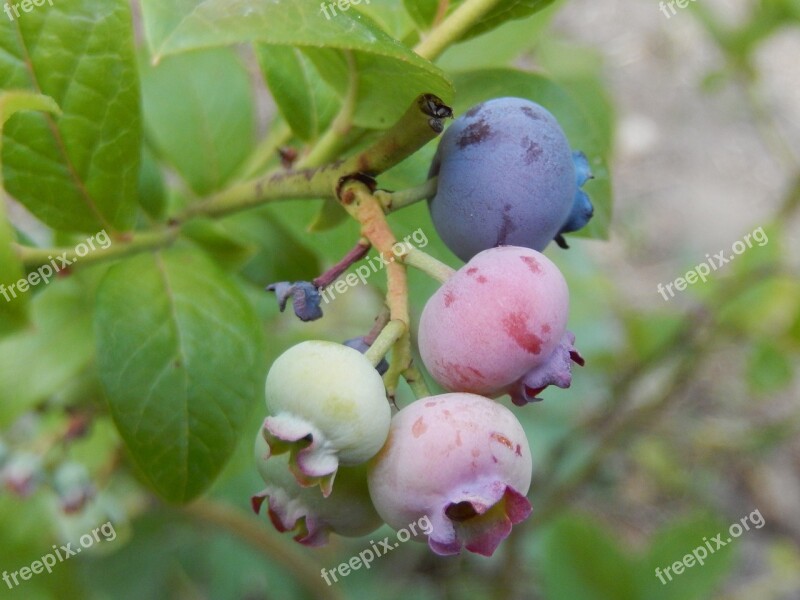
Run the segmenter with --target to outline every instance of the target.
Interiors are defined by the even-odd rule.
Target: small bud
[[[291,298],[293,309],[297,317],[305,322],[320,319],[323,315],[320,305],[322,299],[318,289],[311,282],[302,281],[293,283],[287,282],[280,282],[269,285],[266,289],[275,293],[279,304],[280,312],[284,311],[288,300]]]

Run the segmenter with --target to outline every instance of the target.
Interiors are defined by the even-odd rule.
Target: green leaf
[[[751,273],[747,289],[727,299],[718,310],[717,318],[721,324],[735,331],[744,333],[752,337],[761,338],[784,337],[790,329],[800,307],[800,281],[795,277],[784,275],[760,279]]]
[[[14,230],[7,218],[2,175],[2,164],[0,161],[0,286],[10,285],[21,279],[24,273],[22,262],[14,251],[11,245],[16,239]],[[23,91],[2,91],[0,95],[0,160],[2,156],[2,134],[5,123],[14,113],[30,110],[40,110],[58,114],[60,110],[52,98]],[[0,304],[0,336],[17,329],[27,322],[27,296],[22,294],[16,298],[6,298],[8,292],[5,287],[0,287],[0,292],[4,297]]]
[[[791,383],[794,375],[791,358],[787,350],[767,340],[762,340],[753,350],[748,362],[747,373],[747,380],[751,390],[755,393],[768,394],[782,390]]]
[[[333,229],[347,219],[348,214],[339,203],[333,200],[327,199],[322,203],[319,211],[307,228],[309,232],[318,232]]]
[[[421,29],[426,30],[430,28],[436,16],[439,5],[439,0],[403,0],[403,3],[408,13],[414,21]]]
[[[175,3],[165,3],[158,0],[144,0],[142,4],[147,37],[154,56],[158,59],[164,56],[208,47],[252,43],[309,49],[323,49],[332,70],[324,69],[315,61],[318,71],[340,94],[347,84],[347,78],[341,80],[341,72],[347,73],[347,64],[336,50],[352,50],[359,78],[358,92],[353,121],[356,126],[379,129],[388,127],[398,119],[420,93],[433,93],[447,102],[453,97],[452,86],[441,70],[392,38],[363,14],[352,10],[340,13],[334,18],[326,19],[317,0],[275,0],[271,2],[258,2],[254,0],[185,0]],[[331,58],[331,54],[339,55],[341,59]]]
[[[249,261],[257,250],[254,244],[248,244],[238,235],[227,231],[221,222],[207,219],[195,219],[183,225],[181,233],[204,249],[213,260],[225,270],[236,270]],[[248,212],[247,218],[252,218]]]
[[[223,220],[220,224],[230,236],[259,250],[244,267],[242,271],[243,275],[263,289],[266,285],[279,281],[311,280],[320,274],[322,267],[316,253],[297,237],[275,216],[272,207],[267,207],[245,214],[233,215]]]
[[[684,325],[684,317],[673,313],[659,313],[655,312],[643,313],[633,312],[626,318],[624,323],[634,360],[639,361],[647,361],[656,356],[675,340]]]
[[[142,152],[141,170],[139,177],[139,202],[144,211],[152,218],[159,221],[166,215],[168,194],[160,167],[150,149],[145,145]]]
[[[611,179],[606,152],[607,144],[603,141],[593,120],[563,87],[539,75],[510,69],[487,69],[455,74],[454,82],[459,92],[454,109],[458,114],[483,101],[502,96],[513,96],[530,99],[540,104],[553,113],[564,130],[573,149],[582,151],[587,155],[595,178],[583,186],[594,206],[594,216],[587,226],[576,234],[585,237],[607,239],[612,210]]]
[[[530,16],[546,8],[556,0],[503,0],[464,34],[461,39],[464,40],[469,39],[487,32],[499,26],[508,21],[520,19]]]
[[[146,131],[153,146],[165,161],[171,163],[197,194],[204,195],[221,188],[229,181],[243,161],[248,157],[254,146],[255,116],[250,80],[246,67],[235,51],[224,47],[165,58],[156,66],[142,64],[142,84]]]
[[[61,390],[80,372],[86,367],[92,358],[94,349],[90,313],[91,304],[80,281],[72,278],[51,283],[31,299],[31,326],[0,340],[0,430],[7,426],[22,413]]]
[[[47,225],[57,229],[87,232],[129,228],[134,219],[141,145],[140,96],[134,55],[130,3],[126,0],[77,0],[42,7],[13,21],[0,18],[0,88],[14,88],[49,95],[64,111],[59,117],[34,113],[19,115],[6,126],[2,160],[7,191]]]
[[[253,405],[262,394],[262,357],[260,324],[251,306],[233,282],[200,252],[178,248],[132,258],[111,267],[98,291],[95,321],[99,370],[113,418],[136,464],[154,490],[170,502],[187,502],[204,491],[219,473],[244,433],[242,428]]]
[[[283,46],[271,46],[257,45],[256,49],[260,66],[278,108],[296,135],[306,141],[314,140],[325,130],[333,119],[338,109],[339,103],[336,93],[320,75],[313,64],[300,49]]]
[[[437,61],[437,65],[449,73],[452,72],[511,66],[521,55],[537,49],[536,60],[540,64],[539,48],[541,40],[558,10],[560,2],[555,2],[547,8],[524,19],[507,22],[491,31],[462,42],[447,49]]]
[[[734,540],[732,544],[728,544],[728,532],[719,520],[698,516],[680,522],[667,525],[653,539],[650,550],[642,560],[640,566],[634,570],[638,580],[639,597],[649,600],[703,600],[713,597],[715,588],[724,578],[732,566]],[[696,560],[688,560],[692,566],[675,575],[671,567],[678,561],[682,561],[698,547],[705,547],[707,556],[700,565]],[[721,540],[726,543],[725,547],[717,549],[713,538],[719,533],[723,534]],[[671,580],[664,572],[665,567],[670,567]],[[714,551],[708,551],[704,538],[706,538]],[[662,574],[661,579],[657,576],[656,569],[660,569]],[[702,555],[702,551],[698,551],[698,556]],[[665,583],[660,582],[662,577]]]
[[[633,600],[638,597],[635,592],[634,564],[632,559],[622,553],[611,535],[587,518],[578,516],[568,516],[561,519],[547,531],[544,543],[544,555],[539,569],[546,597],[550,600]]]

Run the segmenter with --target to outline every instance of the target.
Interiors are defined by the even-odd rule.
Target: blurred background
[[[333,568],[392,531],[386,527],[361,540],[334,539],[323,549],[307,549],[276,533],[267,519],[249,514],[249,496],[263,487],[253,465],[251,436],[247,436],[209,495],[186,508],[167,507],[137,483],[89,366],[86,377],[64,378],[58,392],[39,397],[40,405],[0,431],[4,486],[0,494],[0,566],[11,571],[111,520],[118,536],[13,590],[0,583],[0,598],[110,598],[251,599],[340,598],[669,599],[800,600],[800,382],[797,377],[800,334],[800,4],[795,0],[694,0],[684,9],[642,0],[570,0],[452,48],[439,62],[449,73],[507,65],[548,74],[596,117],[602,142],[610,145],[613,207],[608,240],[571,238],[568,252],[552,245],[546,252],[563,271],[572,292],[570,324],[587,365],[576,369],[570,390],[546,390],[543,402],[515,412],[526,428],[534,455],[533,516],[514,530],[493,557],[435,557],[423,544],[407,543],[327,589],[308,582],[321,567]],[[281,312],[261,288],[271,281],[312,277],[352,245],[358,230],[352,222],[313,237],[304,231],[317,206],[290,202],[261,212],[254,237],[261,251],[241,269],[265,325],[269,363],[288,346],[306,338],[343,339],[366,333],[383,303],[380,276],[325,305],[325,319],[307,324]],[[761,227],[769,242],[751,247],[701,281],[666,301],[656,287],[674,280]],[[655,574],[756,510],[764,521],[665,585]],[[390,217],[399,238],[421,228],[431,241],[425,250],[455,267],[460,263],[437,239],[424,205],[415,205]],[[432,144],[378,181],[392,190],[422,182],[436,144]],[[61,485],[39,485],[37,470],[46,459],[77,465]],[[414,323],[437,283],[414,271],[410,278]],[[276,109],[265,91],[257,109],[263,130]],[[369,8],[376,16],[403,9],[374,0]],[[17,351],[13,341],[0,340],[0,357]],[[404,387],[397,402],[402,407],[414,398]],[[456,95],[457,112],[471,105],[469,98]],[[263,418],[261,406],[251,418],[254,433]],[[71,499],[80,508],[64,512]],[[22,382],[18,393],[33,393]],[[61,354],[52,364],[70,362]]]

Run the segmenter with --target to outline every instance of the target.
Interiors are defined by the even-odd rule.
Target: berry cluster
[[[369,356],[373,335],[344,342],[307,341],[288,349],[273,363],[266,380],[267,416],[256,438],[256,461],[267,487],[252,499],[256,513],[266,500],[270,519],[279,531],[294,531],[296,540],[309,546],[324,543],[330,531],[346,536],[366,535],[384,522],[398,530],[426,516],[432,525],[428,532],[417,536],[439,555],[458,554],[462,549],[488,556],[532,510],[527,495],[532,477],[532,457],[525,431],[513,413],[495,399],[508,393],[515,405],[532,403],[547,386],[569,387],[572,363],[584,364],[566,327],[570,296],[565,279],[552,261],[539,252],[553,239],[566,246],[561,235],[584,226],[593,213],[590,201],[580,188],[591,176],[584,155],[572,152],[555,118],[538,104],[515,98],[500,98],[474,107],[447,129],[434,160],[430,175],[439,177],[436,194],[429,204],[433,221],[446,246],[468,263],[448,277],[425,305],[418,329],[419,352],[429,373],[448,393],[424,396],[393,414],[382,376],[389,367],[382,356]]]

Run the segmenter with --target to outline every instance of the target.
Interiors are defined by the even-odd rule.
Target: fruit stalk
[[[446,281],[457,271],[423,251],[413,247],[409,247],[402,257],[402,260],[405,264],[416,268],[427,274],[441,283]]]

